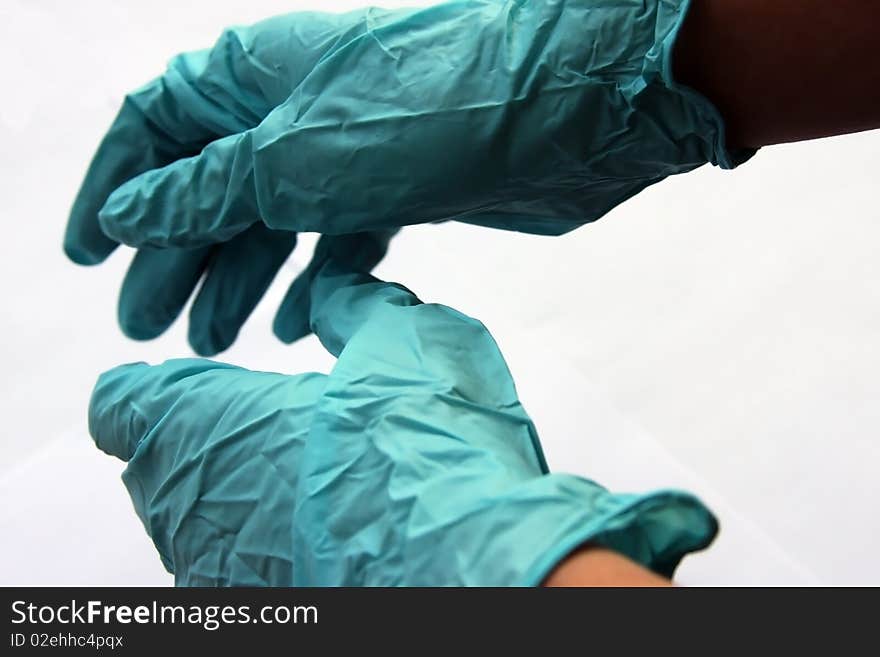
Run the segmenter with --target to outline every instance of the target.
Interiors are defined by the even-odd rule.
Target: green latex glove
[[[182,585],[537,585],[565,555],[587,542],[604,545],[668,577],[685,554],[709,545],[717,529],[714,517],[691,495],[670,490],[646,495],[612,494],[592,481],[569,475],[549,474],[535,428],[518,400],[511,376],[494,340],[482,324],[446,306],[422,303],[406,288],[345,270],[331,260],[312,278],[311,325],[323,344],[339,358],[331,373],[291,376],[246,370],[206,360],[172,360],[158,366],[124,365],[100,376],[90,406],[90,429],[99,448],[129,462],[123,476],[137,512],[168,569]]]
[[[177,56],[163,76],[130,94],[96,155],[74,205],[65,240],[66,251],[77,263],[97,263],[120,242],[141,248],[123,286],[119,317],[127,334],[144,339],[160,334],[179,312],[204,271],[208,271],[191,316],[190,342],[205,355],[226,348],[294,245],[297,230],[337,235],[450,219],[531,233],[561,234],[597,218],[652,183],[710,162],[730,169],[752,153],[727,151],[722,118],[706,99],[671,79],[671,59],[676,36],[688,9],[688,0],[467,0],[408,10],[369,9],[346,14],[297,13],[273,18],[251,27],[228,29],[211,50]],[[284,326],[291,312],[281,312],[275,331],[287,341],[300,335]],[[291,324],[303,327],[309,308],[299,308]]]

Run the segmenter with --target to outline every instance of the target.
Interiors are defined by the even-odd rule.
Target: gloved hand
[[[74,205],[65,237],[65,250],[74,261],[90,265],[102,261],[120,241],[141,248],[123,285],[119,318],[126,333],[139,339],[157,336],[174,320],[206,267],[208,274],[192,310],[190,336],[197,353],[210,354],[228,347],[302,230],[337,235],[449,219],[532,233],[560,234],[593,220],[652,183],[709,162],[729,169],[752,153],[727,151],[722,118],[706,99],[671,79],[671,57],[677,34],[689,6],[689,0],[583,0],[535,1],[463,0],[426,8],[391,11],[371,9],[340,15],[299,13],[273,18],[252,27],[228,29],[211,50],[177,56],[163,76],[129,95],[96,155]],[[285,332],[281,319],[275,330],[286,341],[300,336]],[[301,307],[296,324],[303,325],[309,309]]]
[[[123,476],[136,510],[170,572],[181,585],[536,585],[569,553],[586,542],[608,547],[663,575],[670,575],[684,554],[705,547],[717,532],[714,517],[690,494],[668,491],[645,495],[613,494],[586,478],[548,473],[535,428],[518,400],[511,376],[494,340],[482,324],[443,305],[423,304],[406,288],[345,270],[330,260],[312,280],[311,325],[323,344],[339,358],[331,373],[293,376],[252,371],[205,360],[173,360],[152,368],[144,364],[123,365],[101,376],[93,394],[89,417],[91,433],[100,449],[129,462]]]

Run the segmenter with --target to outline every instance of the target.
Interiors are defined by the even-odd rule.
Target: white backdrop
[[[426,300],[448,303],[485,321],[501,345],[554,468],[584,474],[618,490],[679,485],[701,494],[720,516],[723,532],[713,548],[683,563],[679,581],[690,584],[880,584],[880,513],[878,376],[880,367],[880,211],[877,205],[880,132],[762,150],[752,162],[733,173],[705,168],[650,189],[594,224],[559,239],[527,236],[451,224],[406,229],[377,274],[405,283]],[[64,260],[60,245],[67,211],[92,153],[126,91],[155,76],[175,52],[209,46],[223,27],[299,8],[350,9],[359,2],[108,0],[92,1],[6,0],[0,4],[0,206],[5,234],[0,243],[2,394],[0,398],[0,584],[169,584],[118,478],[122,465],[94,449],[86,431],[87,399],[98,372],[120,363],[189,355],[183,321],[154,343],[137,343],[122,336],[115,324],[116,295],[131,252],[122,248],[99,268],[80,268]],[[219,358],[252,368],[290,372],[330,366],[315,339],[284,347],[270,335],[271,317],[289,281],[307,260],[312,240],[304,240],[232,348]]]

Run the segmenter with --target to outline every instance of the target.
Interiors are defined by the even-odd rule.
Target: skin
[[[648,570],[627,558],[613,551],[597,546],[586,546],[574,552],[561,562],[544,581],[543,586],[550,587],[671,587],[672,582]]]
[[[880,3],[876,0],[694,0],[676,44],[673,73],[677,81],[701,92],[717,106],[726,122],[728,145],[734,149],[752,148],[858,132],[880,128]],[[547,587],[616,586],[672,586],[672,583],[619,554],[597,546],[586,546],[566,557],[543,582]]]
[[[880,58],[877,47],[880,19],[880,0],[695,0],[677,42],[674,60],[674,75],[678,81],[701,92],[719,108],[727,127],[727,143],[736,150],[818,138],[880,128]],[[670,582],[621,555],[598,546],[585,546],[565,558],[549,575],[543,585],[550,587],[577,586],[672,586]]]
[[[880,128],[880,2],[871,0],[694,0],[677,42],[674,60],[674,75],[678,81],[703,93],[719,108],[727,124],[728,142],[733,148],[749,148],[818,138]]]

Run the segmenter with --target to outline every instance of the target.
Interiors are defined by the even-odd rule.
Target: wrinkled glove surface
[[[369,9],[345,14],[297,13],[226,31],[212,49],[177,56],[164,75],[129,95],[95,156],[73,208],[64,245],[70,258],[85,265],[102,261],[120,242],[140,248],[124,282],[119,305],[120,324],[129,336],[147,340],[168,328],[204,275],[190,318],[190,342],[198,353],[207,356],[227,348],[304,230],[331,235],[393,230],[407,224],[453,219],[510,230],[556,235],[595,220],[651,183],[709,162],[730,169],[752,153],[727,151],[722,118],[706,99],[671,79],[674,40],[688,10],[689,0],[462,0],[420,9],[395,10]],[[300,303],[307,281],[293,292],[276,320],[275,331],[286,342],[301,337],[310,311]],[[361,264],[372,267],[385,244]]]
[[[101,376],[91,399],[90,430],[99,448],[128,462],[123,477],[137,513],[178,585],[537,585],[565,555],[588,541],[607,546],[664,575],[670,575],[684,554],[708,546],[718,529],[714,518],[698,500],[685,493],[668,490],[645,495],[615,494],[581,477],[548,473],[535,428],[518,399],[510,373],[491,335],[482,324],[446,306],[422,303],[407,289],[343,268],[331,259],[311,278],[311,327],[338,362],[329,375],[311,373],[294,376],[247,370],[207,360],[173,360],[152,368],[144,363],[121,366]]]

